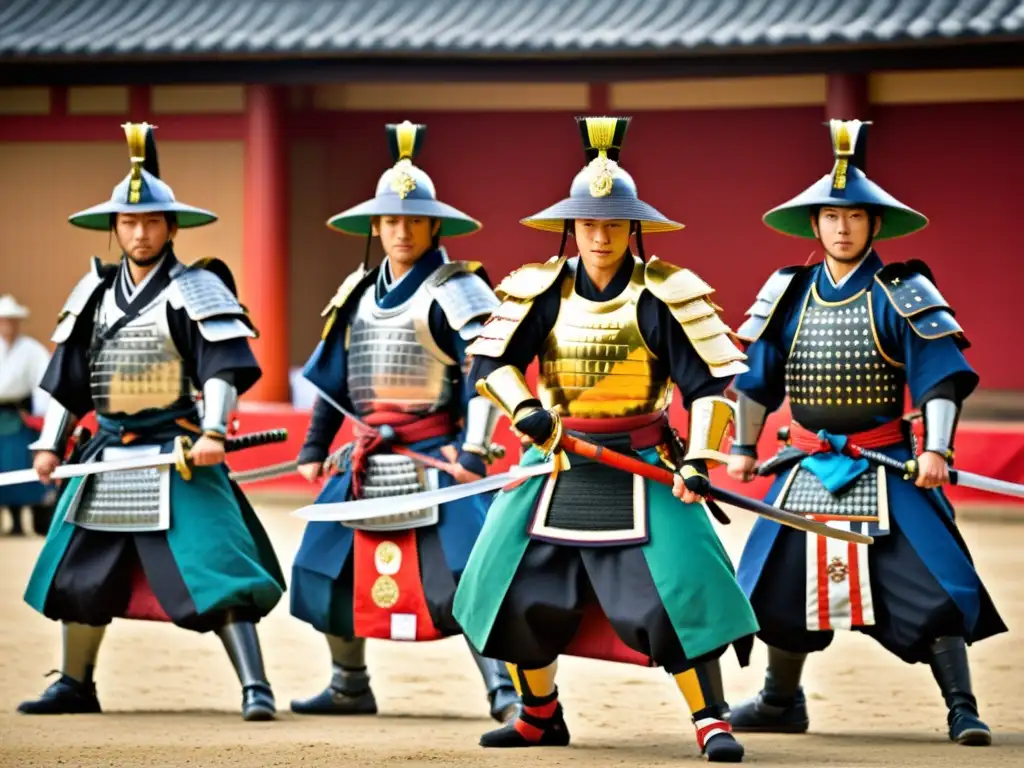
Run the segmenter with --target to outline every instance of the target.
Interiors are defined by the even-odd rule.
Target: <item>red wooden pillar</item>
[[[288,309],[288,232],[287,155],[284,125],[285,97],[277,87],[262,84],[246,86],[246,125],[244,149],[244,208],[243,259],[240,299],[249,309],[261,337],[253,341],[253,348],[264,374],[248,394],[248,399],[273,402],[290,402],[289,368],[290,364]]]
[[[868,88],[868,78],[866,74],[828,74],[827,79],[826,106],[826,120],[833,119],[850,120],[857,119],[865,121],[870,119],[869,112],[870,102]]]

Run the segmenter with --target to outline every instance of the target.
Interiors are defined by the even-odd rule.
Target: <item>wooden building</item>
[[[263,335],[256,346],[266,373],[250,400],[289,401],[288,369],[302,364],[320,335],[320,311],[342,278],[362,259],[362,242],[327,230],[328,216],[372,194],[377,177],[389,164],[382,124],[407,119],[429,125],[420,163],[434,178],[442,198],[484,222],[481,233],[448,243],[453,258],[482,260],[495,281],[522,262],[545,260],[557,247],[557,237],[529,230],[517,221],[563,196],[583,160],[574,115],[623,113],[634,116],[621,158],[648,202],[687,226],[682,232],[649,237],[647,250],[695,270],[715,287],[727,321],[736,326],[770,270],[811,258],[811,244],[775,234],[761,223],[761,214],[829,171],[831,158],[824,121],[830,117],[872,119],[869,175],[932,221],[923,232],[878,248],[884,260],[924,258],[974,344],[970,354],[988,390],[1024,389],[1024,370],[1006,350],[1024,271],[1016,223],[1021,211],[1018,180],[1024,170],[1024,13],[1015,2],[725,2],[554,0],[399,0],[382,4],[364,0],[175,0],[141,5],[110,0],[13,0],[0,8],[0,287],[34,310],[27,331],[45,339],[64,298],[93,255],[117,258],[108,237],[70,227],[67,215],[106,198],[129,168],[121,122],[146,120],[156,125],[162,172],[180,199],[219,213],[218,224],[178,236],[182,260],[214,255],[230,264]]]

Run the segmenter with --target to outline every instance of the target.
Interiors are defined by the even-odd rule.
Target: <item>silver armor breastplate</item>
[[[794,421],[811,430],[825,429],[835,434],[857,432],[877,426],[878,422],[899,419],[903,413],[905,378],[904,370],[890,359],[880,347],[871,309],[870,292],[865,291],[842,303],[823,302],[813,286],[807,297],[786,365],[786,388]]]
[[[182,359],[171,337],[167,317],[167,292],[163,291],[139,314],[93,351],[90,360],[90,390],[97,413],[104,415],[132,415],[148,409],[167,408],[192,392]],[[124,315],[115,300],[116,287],[106,291],[98,306],[94,328],[94,341]]]
[[[357,414],[362,415],[380,408],[408,413],[425,414],[435,412],[448,404],[453,398],[453,387],[448,368],[456,363],[438,347],[429,330],[429,310],[432,298],[422,285],[407,302],[393,309],[382,309],[377,306],[371,284],[360,299],[350,324],[347,348],[347,381],[349,396]]]

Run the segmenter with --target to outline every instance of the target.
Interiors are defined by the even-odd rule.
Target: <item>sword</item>
[[[293,516],[313,522],[358,522],[366,519],[395,516],[499,489],[512,482],[536,476],[552,474],[557,463],[557,459],[532,465],[514,465],[506,472],[489,476],[477,481],[459,484],[444,488],[397,496],[377,498],[368,498],[336,503],[312,504],[293,511]]]
[[[309,521],[353,522],[373,517],[388,517],[463,498],[503,487],[506,483],[523,478],[552,473],[558,459],[528,466],[515,465],[507,472],[477,481],[441,489],[394,497],[367,499],[329,504],[313,504],[295,511],[293,515]],[[874,538],[858,533],[834,528],[776,508],[763,502],[714,487],[712,493],[725,502],[796,529],[835,539],[870,544]],[[560,445],[566,450],[667,485],[673,485],[673,474],[666,470],[564,434]]]
[[[143,456],[107,461],[76,464],[66,464],[59,467],[50,475],[51,480],[56,480],[87,476],[100,473],[167,466],[174,466],[186,481],[192,478],[191,449],[194,445],[188,436],[178,436],[174,442],[174,449],[171,453]],[[287,440],[288,433],[286,429],[273,429],[226,439],[224,444],[225,452],[232,452]],[[38,481],[38,476],[34,469],[25,469],[0,474],[0,487]]]
[[[314,387],[321,398],[344,416],[358,425],[365,430],[378,435],[389,444],[388,448],[393,453],[405,456],[422,465],[437,469],[451,475],[451,467],[448,462],[414,451],[402,445],[394,445],[395,433],[394,428],[388,425],[373,427],[338,403],[314,384]],[[493,456],[499,459],[503,458],[506,450],[502,444],[492,443],[489,448]],[[338,455],[345,449],[340,449],[334,456]]]
[[[1024,497],[1024,484],[1009,482],[962,470],[949,468],[948,473],[952,485],[1016,497]],[[863,458],[902,473],[907,480],[916,478],[918,471],[918,463],[915,458],[905,462],[891,457],[883,453],[847,443],[847,452],[854,458]]]
[[[869,544],[873,543],[873,537],[851,531],[835,528],[774,507],[762,501],[712,486],[711,496],[737,507],[798,530],[814,533],[821,536],[851,542]],[[673,486],[675,476],[669,470],[655,466],[604,447],[564,434],[559,444],[566,450],[662,484]]]
[[[285,462],[246,470],[235,471],[229,473],[229,478],[238,484],[242,484],[246,483],[272,479],[295,472],[298,466],[297,459]]]

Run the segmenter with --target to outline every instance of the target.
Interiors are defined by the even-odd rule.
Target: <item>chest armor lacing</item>
[[[450,368],[457,363],[438,347],[429,330],[429,312],[432,300],[428,291],[422,286],[402,305],[389,309],[381,309],[375,301],[374,288],[371,284],[360,299],[348,330],[347,347],[347,381],[349,396],[359,416],[378,409],[394,410],[406,413],[432,413],[448,405],[455,395]]]
[[[813,285],[805,301],[786,365],[786,387],[794,420],[810,430],[825,429],[837,435],[870,429],[882,421],[897,419],[903,415],[905,371],[882,350],[874,323],[869,291],[864,291],[845,301],[833,303],[822,301]]]
[[[652,413],[665,409],[669,403],[671,384],[667,377],[657,372],[655,355],[649,350],[641,334],[637,317],[637,304],[644,287],[644,264],[637,259],[629,284],[616,298],[601,302],[584,299],[575,292],[575,274],[572,270],[564,277],[561,286],[561,303],[557,319],[542,348],[538,381],[538,395],[545,408],[553,408],[563,415],[588,418],[620,417]]]

